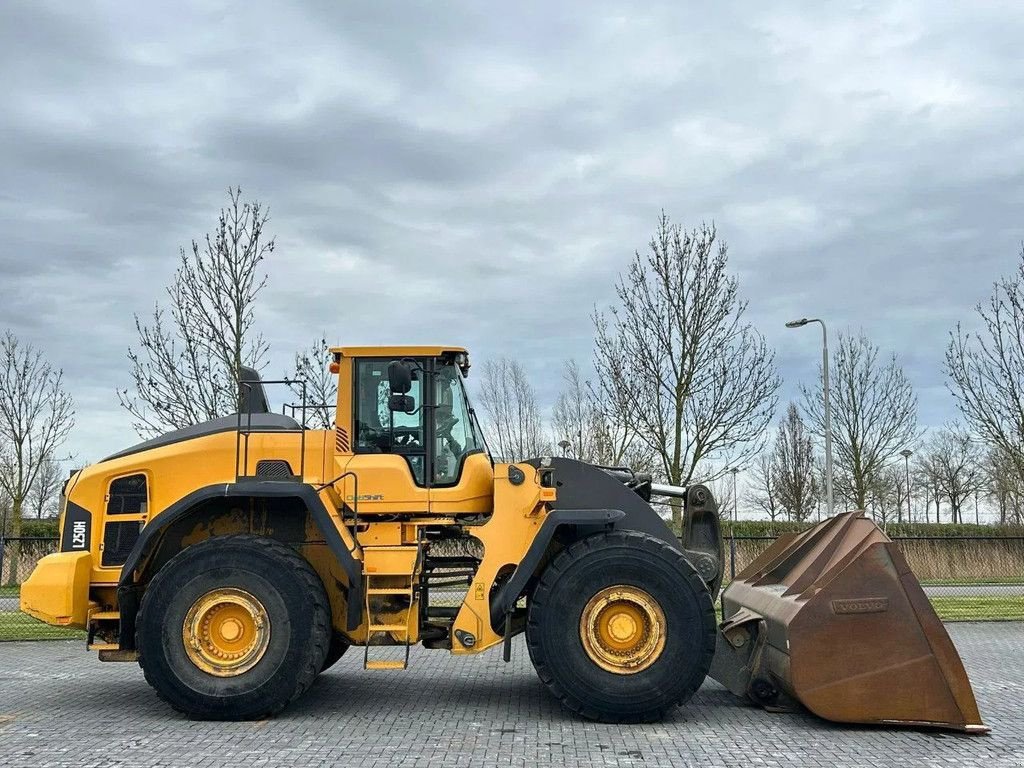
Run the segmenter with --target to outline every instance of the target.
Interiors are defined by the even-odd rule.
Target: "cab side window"
[[[409,394],[415,405],[411,413],[391,412],[388,407],[390,391],[387,374],[388,360],[358,360],[356,364],[355,441],[355,453],[396,453],[405,456],[417,484],[424,485],[425,450],[424,433],[424,411],[422,407],[422,373],[415,373]]]

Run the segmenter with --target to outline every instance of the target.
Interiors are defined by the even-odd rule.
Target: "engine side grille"
[[[293,480],[295,477],[289,463],[284,460],[274,459],[272,460],[261,460],[257,463],[256,470],[256,476],[262,479],[271,480]]]
[[[138,521],[107,522],[104,529],[104,539],[102,557],[101,561],[103,566],[117,566],[123,564],[139,536],[143,523]]]

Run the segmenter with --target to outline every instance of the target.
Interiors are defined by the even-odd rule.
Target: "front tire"
[[[638,532],[616,531],[585,538],[562,551],[544,571],[530,600],[526,636],[531,659],[541,680],[567,708],[587,718],[607,722],[648,722],[661,719],[667,711],[689,700],[705,679],[715,650],[716,621],[711,597],[701,578],[679,550],[658,539]]]
[[[136,640],[140,662],[148,682],[172,707],[195,719],[244,720],[259,719],[274,715],[309,688],[326,659],[330,640],[330,608],[322,582],[307,561],[284,544],[264,537],[242,534],[209,539],[184,549],[164,565],[148,585],[138,613]]]

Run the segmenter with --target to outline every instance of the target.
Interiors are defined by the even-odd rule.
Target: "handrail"
[[[252,392],[253,384],[270,385],[281,384],[291,386],[301,384],[301,399],[302,421],[298,429],[273,429],[274,434],[300,434],[300,463],[298,476],[301,482],[305,480],[305,455],[306,439],[305,414],[306,408],[307,382],[303,379],[288,379],[272,380],[251,379],[239,381],[240,391],[244,389],[247,395]],[[246,412],[247,417],[245,431],[242,427],[241,395],[237,417],[236,454],[235,459],[236,481],[243,476],[239,472],[239,455],[242,450],[241,443],[244,434],[245,442],[242,468],[243,472],[248,472],[248,462],[249,436],[253,433],[252,424],[253,411],[249,408]],[[243,399],[247,404],[251,399],[247,396]]]
[[[353,480],[354,489],[352,506],[353,516],[353,542],[358,546],[356,538],[359,524],[358,501],[359,497],[358,488],[358,475],[351,470],[347,470],[330,481],[314,488],[318,494],[327,488],[332,487],[339,481],[350,476]],[[343,506],[347,503],[343,496],[342,501]]]

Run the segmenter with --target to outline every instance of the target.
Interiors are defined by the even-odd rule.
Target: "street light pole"
[[[906,479],[907,499],[907,505],[908,515],[907,522],[912,524],[911,498],[909,464],[909,458],[912,454],[912,451],[908,449],[904,449],[899,454],[905,458]]]
[[[833,479],[832,436],[830,400],[829,369],[829,362],[826,325],[823,320],[815,318],[804,318],[800,320],[790,321],[785,324],[787,328],[799,328],[811,323],[820,323],[822,330],[822,347],[823,393],[826,465],[826,485],[827,509],[829,518],[834,515]]]

